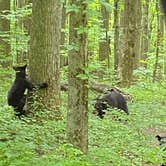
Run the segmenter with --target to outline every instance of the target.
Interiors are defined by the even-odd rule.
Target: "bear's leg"
[[[17,107],[14,108],[15,112],[15,115],[19,117],[22,117],[20,116],[25,115],[24,104],[25,106],[26,99],[26,95],[24,95],[20,101]]]

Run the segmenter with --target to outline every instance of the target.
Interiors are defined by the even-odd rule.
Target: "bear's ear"
[[[14,66],[13,67],[13,68],[16,72],[18,69],[18,67]]]
[[[22,68],[26,69],[27,65],[26,63],[23,67],[22,65]]]
[[[21,71],[26,69],[27,65],[26,63],[24,66],[13,66],[13,69],[16,71]]]
[[[114,90],[116,89],[113,88],[109,89],[109,92],[116,91]]]
[[[20,70],[25,70],[27,66],[27,64],[24,65],[19,67]]]
[[[161,139],[162,138],[158,135],[156,135],[157,140],[160,141]]]

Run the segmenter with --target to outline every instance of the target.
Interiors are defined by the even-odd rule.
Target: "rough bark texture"
[[[162,59],[161,55],[162,51],[162,46],[163,46],[162,44],[164,32],[164,19],[163,15],[160,14],[162,13],[159,13],[161,9],[161,7],[159,3],[157,2],[156,2],[157,18],[157,30],[156,45],[156,55],[154,67],[153,74],[153,82],[160,80],[162,76],[162,62],[161,64],[160,59]]]
[[[66,21],[66,17],[67,19],[66,12],[66,0],[64,0],[64,2],[62,4],[62,15],[61,28],[62,28],[61,35],[61,45],[64,45],[65,41],[65,35]]]
[[[66,23],[67,16],[66,9],[66,3],[67,5],[66,0],[62,3],[62,16],[61,29],[62,27],[61,32],[61,51],[62,49],[61,54],[62,52],[60,59],[60,67],[62,67],[68,65],[68,56],[63,55],[63,53],[66,53],[64,45],[65,43],[66,37],[65,33]]]
[[[3,15],[7,15],[9,10],[10,10],[10,0],[0,0],[0,50],[1,54],[7,55],[7,56],[9,55],[11,50],[10,49],[10,45],[8,41],[9,39],[4,35],[9,34],[10,28],[10,23],[8,19],[7,21],[7,19],[3,17]],[[1,64],[4,65],[4,63]]]
[[[164,74],[166,79],[166,58],[164,48],[165,47],[164,42],[165,25],[165,17],[162,11],[162,7],[160,3],[159,6],[160,4],[160,12],[161,12],[159,16],[159,27],[161,36],[160,51],[161,53],[160,58],[164,60],[161,60],[159,65],[160,67],[161,73],[159,70],[159,76],[160,78],[164,76]]]
[[[27,57],[27,53],[24,51],[26,50],[20,49],[15,51],[17,51],[16,58],[16,60],[17,64],[21,64],[26,63]],[[24,34],[24,24],[23,19],[22,17],[18,17],[20,18],[16,20],[18,21],[15,21],[15,27],[17,32],[17,28],[18,29],[23,32],[20,33]],[[15,13],[16,11],[17,10],[23,8],[25,5],[25,0],[15,0],[14,3],[15,1],[14,5],[15,5],[14,9],[15,7]],[[20,40],[19,42],[20,38],[19,40],[17,36],[15,40],[16,40],[16,45],[21,45],[22,43]],[[24,42],[23,46],[25,44]]]
[[[142,7],[143,12],[142,19],[142,24],[143,28],[142,35],[141,50],[141,60],[143,61],[142,66],[144,66],[145,68],[147,67],[146,58],[147,60],[148,46],[148,35],[149,37],[148,30],[148,24],[149,20],[148,22],[149,8],[149,0],[146,0]]]
[[[87,66],[87,34],[86,30],[87,20],[87,10],[86,12],[87,5],[85,1],[71,0],[70,0],[70,4],[75,6],[79,9],[77,10],[71,11],[69,21],[69,45],[73,45],[73,49],[69,51],[69,72],[68,76],[69,88],[68,105],[67,122],[67,135],[69,142],[73,144],[73,145],[81,150],[85,153],[87,152],[88,148],[88,114],[87,116],[88,108],[88,97],[87,78],[84,79],[80,76],[85,74],[85,70],[84,70]]]
[[[129,0],[125,0],[124,7],[124,20],[123,39],[122,50],[120,62],[119,71],[119,75],[121,82],[123,86],[128,86],[132,83],[133,79],[133,71],[135,67],[137,56],[137,51],[136,49],[138,37],[137,38],[138,33],[137,20],[137,16],[138,12],[137,5],[140,0],[134,1]]]
[[[101,20],[102,24],[101,27],[102,31],[101,35],[102,34],[99,40],[100,40],[99,43],[99,60],[102,61],[104,60],[108,60],[108,66],[109,64],[110,47],[110,43],[109,32],[108,34],[109,30],[109,12],[103,4],[101,4],[101,13],[102,15]],[[109,0],[105,0],[105,3],[109,3]]]
[[[24,22],[24,26],[27,32],[27,35],[30,35],[31,27],[32,20],[32,16],[30,14],[30,16],[25,19],[27,20],[24,20],[23,24]],[[32,1],[34,0],[26,0],[25,5],[27,5],[31,6],[32,5]]]
[[[141,11],[142,5],[141,0],[135,0],[136,5],[135,9],[136,7],[135,11],[136,9],[136,25],[135,40],[135,49],[134,47],[135,53],[134,68],[135,69],[137,69],[139,66],[140,59],[141,49],[141,29],[142,31],[141,23],[142,13],[142,9]]]
[[[60,47],[61,21],[61,4],[59,0],[33,0],[32,17],[32,29],[31,38],[30,45],[31,43],[29,62],[30,77],[32,82],[37,83],[45,81],[49,84],[47,90],[43,90],[38,92],[38,94],[41,99],[40,101],[47,110],[52,110],[53,112],[51,114],[55,113],[60,114],[60,81],[59,77],[60,59],[59,51]]]
[[[119,18],[119,9],[118,11],[119,0],[114,0],[114,69],[116,70],[118,69],[119,59],[119,23],[120,25]]]

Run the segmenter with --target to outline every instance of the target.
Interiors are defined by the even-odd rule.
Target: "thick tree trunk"
[[[102,31],[101,34],[102,34],[99,40],[99,59],[100,61],[107,60],[108,65],[109,67],[109,61],[110,49],[110,45],[109,30],[109,12],[103,4],[101,4],[101,15],[102,13],[101,22],[102,20],[101,31]],[[109,3],[109,0],[105,0],[105,3]]]
[[[60,52],[59,54],[61,38],[60,40],[61,30],[61,4],[59,0],[48,0],[50,1],[42,0],[33,0],[32,17],[31,40],[30,42],[31,46],[30,50],[29,63],[30,77],[32,82],[37,83],[44,81],[48,83],[48,90],[38,91],[38,98],[41,98],[38,102],[42,103],[42,107],[44,107],[44,109],[51,110],[51,114],[54,115],[54,113],[60,115],[60,80],[59,76],[60,60]]]
[[[6,15],[10,12],[8,12],[10,9],[10,0],[0,0],[0,54],[5,56],[9,56],[10,54],[10,50],[11,52],[9,41],[9,37],[7,37],[9,34],[10,28],[10,24],[9,20],[8,20],[2,16],[5,15]],[[9,63],[5,63],[0,61],[0,65],[4,66]]]
[[[125,86],[130,86],[133,80],[133,71],[135,67],[136,61],[138,59],[137,56],[138,51],[136,49],[138,37],[137,16],[138,12],[137,5],[138,4],[140,0],[134,1],[129,0],[125,0],[124,9],[124,22],[123,36],[122,51],[121,55],[119,75],[121,82],[122,85]]]
[[[71,11],[69,21],[69,45],[73,45],[73,49],[69,51],[69,76],[68,74],[69,86],[68,109],[67,118],[67,135],[69,142],[73,144],[76,148],[78,148],[85,153],[87,152],[88,148],[88,114],[87,116],[88,108],[88,96],[87,79],[85,76],[85,70],[87,66],[87,33],[86,29],[87,23],[87,15],[86,8],[87,10],[87,5],[85,1],[70,0],[70,5],[74,5],[80,9],[77,11]]]

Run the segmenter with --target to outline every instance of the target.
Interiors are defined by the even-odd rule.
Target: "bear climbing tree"
[[[27,89],[29,90],[38,89],[42,89],[47,87],[48,86],[47,83],[36,84],[36,85],[31,83],[26,77],[26,66],[28,65],[24,65],[24,66],[17,67],[13,67],[16,73],[16,76],[13,84],[11,88],[8,93],[8,104],[14,108],[16,115],[20,117],[21,115],[25,115],[26,114],[24,108],[24,107],[26,100],[25,90]]]

